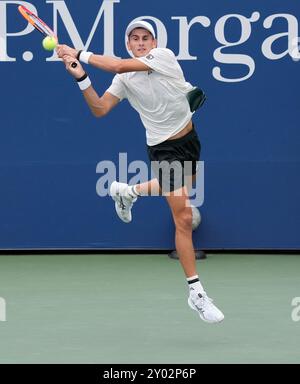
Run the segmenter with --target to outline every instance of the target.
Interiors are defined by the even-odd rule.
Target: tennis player
[[[151,24],[145,21],[139,21],[130,23],[126,31],[128,48],[135,58],[121,59],[99,55],[85,51],[78,51],[65,45],[59,45],[57,49],[58,54],[63,60],[69,73],[76,79],[85,99],[93,114],[97,117],[102,117],[107,114],[124,99],[128,99],[129,103],[139,114],[146,131],[148,153],[156,178],[148,182],[132,186],[114,181],[110,188],[110,195],[114,199],[116,211],[120,219],[128,224],[132,219],[132,207],[136,200],[141,196],[161,193],[165,196],[171,209],[176,229],[175,242],[178,255],[186,277],[189,289],[188,304],[193,310],[197,311],[201,319],[209,323],[218,323],[224,319],[223,313],[212,303],[200,281],[196,269],[195,253],[192,240],[192,210],[190,206],[187,181],[196,174],[197,162],[200,156],[200,143],[192,121],[192,113],[186,96],[194,87],[185,80],[183,72],[172,51],[168,49],[158,48],[154,29]],[[116,74],[111,85],[101,97],[97,94],[80,62],[91,65],[102,70],[111,72]],[[71,67],[74,62],[78,64],[76,68]]]

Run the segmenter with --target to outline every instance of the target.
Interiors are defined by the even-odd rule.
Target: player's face
[[[141,57],[145,56],[154,48],[156,48],[157,43],[150,32],[144,29],[140,28],[135,28],[131,33],[128,40],[128,49],[133,52],[131,53],[136,57]]]

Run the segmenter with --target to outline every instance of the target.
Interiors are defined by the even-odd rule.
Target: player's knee
[[[185,208],[176,215],[175,219],[175,223],[176,227],[178,230],[187,231],[191,231],[192,229],[192,210],[189,208]]]

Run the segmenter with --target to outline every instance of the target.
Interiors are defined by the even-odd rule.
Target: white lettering
[[[134,381],[136,378],[138,371],[125,371],[121,370],[119,371],[111,368],[109,371],[104,371],[103,378],[106,379],[130,379],[130,381]]]
[[[148,181],[146,176],[148,173],[148,167],[146,163],[142,161],[137,160],[132,162],[131,162],[128,167],[128,173],[131,174],[135,174],[135,176],[131,177],[131,178],[128,183],[130,185],[135,185],[139,183]],[[145,177],[145,179],[142,178]]]
[[[109,194],[109,188],[112,182],[117,179],[115,164],[110,161],[102,161],[97,164],[96,171],[97,174],[105,174],[99,178],[96,185],[96,191],[98,196],[103,197],[108,196]],[[105,173],[103,172],[108,171]]]
[[[6,302],[4,298],[0,297],[0,321],[2,321],[2,322],[6,321]]]
[[[255,58],[245,54],[228,52],[229,48],[240,46],[250,39],[252,32],[252,24],[260,20],[260,13],[256,11],[249,17],[238,14],[229,14],[221,17],[216,21],[214,32],[217,41],[221,44],[212,54],[217,63],[225,64],[224,68],[220,66],[214,66],[212,70],[213,78],[221,82],[231,83],[244,81],[252,77],[256,68]],[[49,26],[53,25],[54,32],[59,36],[59,26],[64,25],[70,37],[73,46],[78,49],[88,50],[101,24],[102,28],[99,34],[103,40],[103,55],[117,57],[114,52],[114,33],[115,27],[114,16],[115,4],[119,4],[121,0],[101,0],[99,9],[86,41],[83,40],[71,14],[64,0],[46,0],[47,4],[51,5],[53,10],[53,20],[48,20]],[[269,15],[263,22],[263,28],[270,29],[277,20],[287,21],[287,31],[268,36],[261,44],[261,50],[264,57],[270,60],[279,60],[288,55],[296,62],[300,60],[298,19],[294,15],[283,13]],[[33,26],[20,18],[17,25],[21,25],[13,31],[7,29],[11,28],[7,21],[8,17],[8,6],[15,7],[22,4],[36,14],[38,14],[36,7],[28,1],[12,0],[0,0],[0,62],[15,62],[17,58],[8,56],[8,42],[13,40],[13,38],[28,35],[34,30]],[[177,55],[177,60],[198,60],[198,56],[191,54],[189,44],[192,37],[194,41],[196,31],[195,24],[199,24],[205,28],[211,27],[211,20],[205,16],[195,16],[189,20],[186,16],[171,16],[171,20],[178,21],[179,29],[178,33],[179,41],[179,51]],[[168,34],[165,24],[159,19],[150,15],[138,17],[131,21],[148,20],[154,23],[157,31],[158,46],[163,48],[168,46]],[[230,41],[229,37],[230,29],[225,34],[225,28],[230,28],[232,20],[239,22],[241,28],[240,37],[234,41]],[[274,51],[275,44],[283,38],[287,39],[287,47],[279,53]],[[33,53],[29,51],[21,52],[22,59],[28,62],[33,60]],[[240,65],[242,73],[235,70],[231,76],[225,71],[233,66]],[[45,60],[50,62],[59,61],[55,49],[50,57]],[[211,55],[208,51],[204,55]]]
[[[0,4],[0,62],[15,62],[16,58],[9,57],[7,51],[7,37],[11,37],[22,36],[31,33],[34,29],[33,25],[27,23],[24,18],[24,23],[26,26],[26,28],[19,32],[12,33],[7,31],[7,5],[10,4],[18,5],[22,5],[29,9],[33,13],[37,14],[36,8],[31,4],[27,2],[23,1],[1,1]]]
[[[226,15],[220,18],[216,24],[215,28],[215,32],[216,38],[223,46],[215,50],[214,55],[215,60],[220,63],[229,64],[237,64],[246,65],[249,70],[247,75],[243,77],[235,78],[228,78],[221,75],[221,67],[214,67],[212,72],[215,79],[225,82],[237,82],[244,81],[250,78],[253,74],[255,70],[255,63],[253,59],[248,55],[236,54],[225,54],[221,51],[225,48],[236,46],[240,45],[246,42],[249,38],[251,34],[251,22],[255,22],[259,20],[260,16],[259,12],[254,12],[249,19],[241,15],[237,14]],[[236,42],[229,42],[225,37],[224,30],[225,32],[225,26],[228,20],[234,18],[239,19],[241,26],[241,35],[240,39]]]
[[[287,14],[276,14],[270,16],[266,18],[263,25],[267,29],[271,28],[275,19],[283,18],[287,20],[288,24],[288,32],[279,33],[269,37],[264,42],[262,46],[262,51],[265,57],[271,60],[277,60],[282,58],[288,54],[293,58],[293,53],[294,49],[293,40],[298,38],[298,22],[295,16]],[[281,53],[277,54],[272,51],[272,47],[273,43],[283,37],[288,37],[288,49]]]
[[[295,61],[300,61],[300,38],[298,37],[299,38],[294,38],[292,41],[293,50],[292,53],[292,59]]]
[[[179,44],[180,42],[179,49],[179,53],[177,57],[178,60],[196,60],[199,58],[196,56],[191,56],[189,53],[189,32],[191,28],[194,24],[199,23],[203,26],[205,27],[209,27],[211,23],[209,19],[207,17],[203,16],[198,16],[193,18],[190,23],[188,23],[187,18],[188,17],[172,17],[172,20],[179,20],[179,35],[180,39]]]
[[[104,55],[115,56],[114,53],[114,4],[120,2],[120,0],[104,0],[101,6],[91,31],[86,42],[83,42],[78,31],[71,15],[64,1],[46,0],[47,3],[53,4],[53,25],[54,31],[59,37],[58,26],[58,14],[59,14],[68,32],[74,47],[77,49],[81,49],[88,50],[102,16],[104,14],[104,28],[103,32],[104,40]],[[47,59],[47,61],[55,61],[59,60],[55,50],[53,56]]]
[[[294,297],[292,300],[291,305],[296,308],[292,309],[291,317],[294,322],[299,322],[300,320],[300,297]]]

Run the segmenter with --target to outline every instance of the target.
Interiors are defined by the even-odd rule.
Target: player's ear
[[[127,42],[127,47],[130,52],[132,50],[130,45],[130,41],[128,37]]]
[[[157,39],[153,39],[153,48],[157,48]]]

